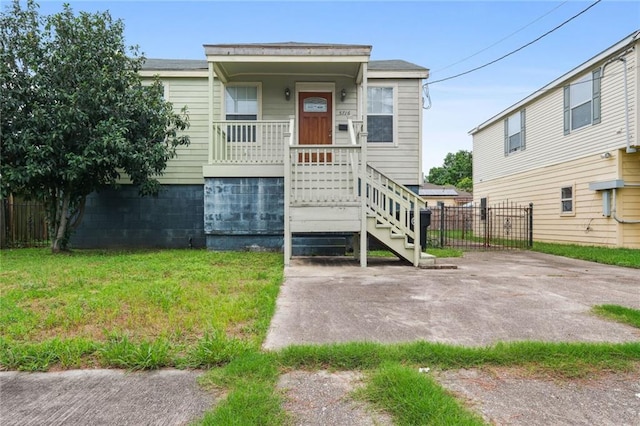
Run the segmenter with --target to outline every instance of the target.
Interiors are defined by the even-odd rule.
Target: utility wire
[[[486,67],[504,59],[535,43],[578,17],[586,12],[597,4],[603,0],[596,0],[596,1],[583,10],[577,14],[566,20],[554,28],[550,30],[528,43],[496,59],[487,63],[464,72],[448,77],[430,82],[427,82],[427,84],[434,84],[450,80],[476,71]]]
[[[529,27],[535,23],[539,21],[553,12],[564,5],[569,1],[567,0],[540,16],[536,19],[530,22],[524,26],[506,36],[483,49],[473,54],[455,62],[442,68],[432,71],[435,73],[448,69],[456,65],[466,61],[484,52],[497,45],[518,33]]]

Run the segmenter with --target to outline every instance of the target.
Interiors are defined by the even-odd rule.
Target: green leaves
[[[138,73],[144,61],[136,46],[125,46],[123,21],[113,20],[108,12],[74,14],[69,5],[65,5],[62,12],[49,16],[41,17],[34,1],[28,1],[24,7],[16,0],[0,14],[0,84],[3,101],[0,105],[2,143],[0,149],[1,192],[3,196],[13,193],[42,200],[51,212],[52,235],[67,235],[66,224],[73,211],[60,209],[64,206],[79,206],[87,195],[105,185],[115,185],[123,170],[145,195],[157,193],[159,186],[156,176],[161,175],[169,159],[175,157],[177,146],[189,144],[189,137],[182,133],[189,125],[186,110],[176,113],[171,104],[163,99],[163,88],[158,80],[149,87],[144,87]],[[60,242],[53,240],[53,248]]]
[[[461,150],[456,153],[450,153],[446,156],[442,167],[435,167],[430,169],[427,182],[438,185],[452,185],[462,190],[469,191],[473,191],[472,170],[472,151]]]

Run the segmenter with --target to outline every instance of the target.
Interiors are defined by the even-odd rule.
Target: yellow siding
[[[601,103],[602,119],[601,123],[576,130],[565,136],[563,132],[563,87],[552,90],[525,106],[526,112],[526,150],[504,155],[504,124],[502,119],[475,134],[473,138],[474,166],[474,182],[484,181],[514,175],[527,171],[575,160],[592,153],[597,154],[626,147],[623,71],[623,62],[615,61],[606,66],[601,83]],[[626,55],[629,73],[627,86],[630,116],[630,133],[636,135],[637,112],[636,78],[636,54]],[[581,74],[571,81],[576,81],[586,74]],[[595,67],[587,72],[589,74]]]
[[[622,177],[627,185],[638,185],[618,190],[618,217],[623,220],[640,221],[640,152],[632,154],[625,154],[621,156],[620,163],[621,161]],[[640,223],[637,224],[622,224],[619,226],[624,230],[620,235],[620,246],[640,248]]]
[[[487,197],[489,205],[507,200],[523,204],[534,202],[534,240],[549,242],[612,246],[622,246],[640,249],[640,225],[622,225],[617,223],[613,217],[603,217],[602,212],[602,192],[589,190],[589,182],[613,180],[618,178],[618,156],[622,157],[622,163],[626,164],[630,161],[624,151],[612,151],[613,156],[606,160],[597,155],[590,155],[582,158],[524,172],[512,176],[476,182],[474,186],[474,201],[479,204],[480,198]],[[626,188],[618,191],[618,199],[619,213],[632,209],[637,208],[640,203],[640,190]],[[560,189],[564,186],[574,186],[574,207],[575,215],[565,216],[560,214]],[[636,163],[635,168],[627,166],[631,173],[640,173],[640,167]],[[635,156],[635,162],[640,163],[640,159]]]

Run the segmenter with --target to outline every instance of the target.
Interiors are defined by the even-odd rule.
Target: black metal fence
[[[427,232],[426,246],[434,248],[455,248],[465,250],[490,250],[523,249],[530,248],[533,243],[533,203],[524,206],[508,202],[490,206],[483,205],[465,206],[429,206],[431,213],[431,222]]]
[[[49,241],[48,228],[46,222],[45,210],[42,204],[34,201],[25,201],[12,197],[0,200],[0,248],[6,248],[29,247],[40,247],[49,245]]]

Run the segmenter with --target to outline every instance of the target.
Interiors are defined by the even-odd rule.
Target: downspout
[[[629,118],[628,96],[627,73],[627,62],[625,57],[621,57],[618,59],[624,63],[623,69],[624,87],[624,99],[625,117],[626,137],[627,145],[626,149],[626,153],[634,153],[638,151],[635,147],[631,147],[631,140]]]
[[[633,153],[638,152],[636,148],[631,146],[631,138],[629,117],[628,94],[628,86],[627,65],[627,61],[624,55],[628,54],[630,50],[628,50],[616,58],[613,58],[605,63],[602,67],[600,79],[604,78],[605,69],[609,64],[618,60],[624,62],[623,69],[624,98],[625,120],[626,142],[626,153]],[[633,48],[630,49],[633,51]]]

